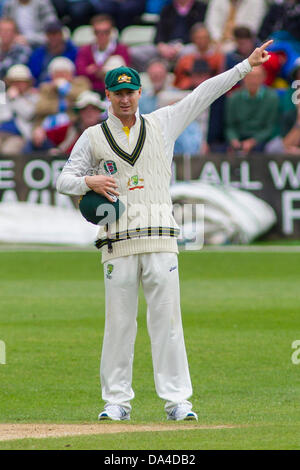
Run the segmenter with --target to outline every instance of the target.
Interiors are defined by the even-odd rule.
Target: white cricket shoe
[[[130,418],[130,413],[126,412],[125,409],[118,405],[106,405],[103,412],[101,412],[98,416],[98,420],[114,420],[118,421],[123,420],[129,420]]]
[[[173,420],[178,421],[183,420],[198,421],[198,417],[196,413],[192,411],[188,405],[182,404],[178,404],[180,405],[175,406],[172,410],[167,416],[167,420]]]

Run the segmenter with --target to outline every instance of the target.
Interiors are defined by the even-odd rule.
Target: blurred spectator
[[[183,44],[189,43],[190,39],[190,29],[195,23],[204,21],[206,9],[206,5],[203,1],[187,0],[173,0],[171,4],[164,7],[161,13],[160,19],[157,25],[157,29],[155,39],[160,56],[166,60],[171,61],[175,61]]]
[[[147,74],[151,85],[148,91],[143,91],[139,103],[139,112],[142,114],[147,114],[152,112],[161,107],[171,105],[183,98],[186,94],[186,92],[177,89],[171,85],[167,64],[163,61],[158,59],[153,61],[148,65]],[[198,121],[192,122],[178,138],[175,143],[174,150],[174,155],[186,153],[193,155],[199,154],[201,147],[202,139],[201,128]]]
[[[212,103],[208,111],[209,113],[207,121],[207,129],[206,146],[203,146],[203,152],[206,153],[211,152],[222,153],[226,151],[227,147],[225,135],[225,109],[227,97],[226,95],[222,95],[222,96]]]
[[[270,5],[262,23],[259,33],[259,37],[263,40],[269,38],[273,33],[277,33],[279,31],[284,31],[290,35],[290,39],[300,41],[300,0],[275,0]]]
[[[89,78],[92,84],[93,90],[99,92],[104,98],[105,88],[104,80],[106,72],[105,65],[111,56],[120,56],[126,65],[129,65],[130,60],[128,50],[125,45],[118,43],[117,37],[112,18],[107,15],[98,15],[92,19],[92,24],[96,39],[95,43],[89,45],[83,46],[79,49],[76,61],[77,74],[85,76]]]
[[[259,36],[262,39],[271,37],[275,39],[274,43],[270,46],[269,50],[275,52],[279,55],[281,62],[281,68],[280,77],[287,81],[297,59],[300,54],[300,0],[286,0],[285,2],[276,0],[270,6],[267,14],[260,29]]]
[[[181,59],[180,59],[175,70],[175,81],[174,85],[181,89],[190,90],[195,89],[198,85],[212,76],[215,75],[214,71],[210,67],[208,61],[204,59],[198,59],[193,56],[185,56]]]
[[[47,83],[42,83],[40,87],[40,96],[36,106],[35,127],[32,139],[32,150],[45,149],[49,148],[49,143],[47,140],[47,133],[59,129],[62,131],[67,128],[74,117],[74,104],[81,92],[91,89],[90,81],[85,77],[75,77],[75,66],[68,58],[62,57],[58,57],[51,61],[48,68],[48,72],[51,78],[51,82]]]
[[[47,132],[47,137],[54,146],[50,151],[51,155],[57,153],[70,154],[76,142],[81,135],[88,127],[96,125],[103,121],[106,116],[104,103],[100,99],[97,93],[90,91],[84,91],[79,95],[74,107],[76,114],[76,116],[68,126],[51,130]]]
[[[0,0],[0,17],[4,16],[3,15],[3,7],[7,0]]]
[[[225,63],[225,70],[228,70],[232,68],[240,62],[249,57],[251,53],[258,45],[257,40],[255,34],[247,27],[243,26],[239,26],[234,29],[233,34],[234,36],[235,48],[233,51],[226,54]],[[265,84],[271,86],[274,82],[279,72],[280,72],[281,64],[279,56],[275,53],[270,52],[270,59],[263,65],[265,69],[266,73],[266,77]],[[237,87],[241,86],[237,83]]]
[[[195,83],[201,83],[201,76],[198,81],[197,73],[204,74],[204,80],[205,80],[205,73],[208,78],[221,72],[223,68],[224,60],[224,55],[216,50],[215,46],[211,42],[209,33],[206,27],[201,23],[197,23],[192,27],[191,32],[192,46],[188,46],[184,49],[192,53],[185,55],[179,59],[174,70],[175,76],[175,86],[181,89],[195,89]]]
[[[300,155],[300,87],[300,57],[295,65],[291,75],[292,86],[288,89],[287,89],[282,98],[280,106],[281,119],[280,120],[280,136],[277,136],[268,143],[265,150],[269,153],[284,153]]]
[[[90,0],[90,1],[94,8],[94,11],[99,14],[107,14],[113,17],[117,27],[120,31],[129,25],[133,24],[134,19],[140,15],[145,11],[146,0]]]
[[[147,76],[149,80],[149,88],[146,92],[142,87],[142,95],[139,102],[139,110],[141,114],[148,114],[159,108],[158,107],[159,94],[163,91],[170,91],[171,93],[175,90],[171,83],[173,79],[173,75],[170,76],[168,72],[168,68],[166,63],[160,59],[153,59],[149,64],[146,71]]]
[[[209,0],[206,18],[205,22],[213,40],[221,44],[223,49],[227,51],[233,48],[233,31],[236,26],[246,26],[250,28],[253,33],[257,33],[263,20],[266,10],[265,0]]]
[[[172,0],[146,0],[146,4],[145,11],[147,13],[156,14],[160,14],[164,6],[165,6],[171,3]]]
[[[3,16],[11,18],[15,21],[22,36],[23,43],[31,45],[33,47],[46,43],[45,29],[46,23],[57,19],[57,17],[53,6],[50,0],[7,0],[3,8]]]
[[[201,130],[202,139],[201,152],[205,154],[209,152],[209,150],[216,152],[224,152],[226,147],[224,135],[224,110],[226,97],[224,95],[212,103],[213,104],[199,116],[198,120]],[[175,85],[179,88],[192,90],[202,83],[216,74],[216,70],[211,67],[209,61],[204,58],[197,58],[196,56],[183,56],[178,62],[175,72]]]
[[[17,43],[18,34],[17,27],[14,21],[10,19],[1,19],[0,22],[0,79],[4,78],[7,72],[10,67],[16,64],[27,64],[29,58],[31,53],[31,49],[27,46]]]
[[[72,31],[78,27],[82,25],[89,24],[90,20],[93,15],[93,8],[90,0],[51,0],[54,6],[58,16],[70,29]]]
[[[291,82],[294,82],[296,80],[300,80],[300,57],[298,57],[294,64],[293,69],[292,68],[290,78]]]
[[[65,40],[63,32],[63,24],[58,20],[46,24],[45,30],[47,39],[46,44],[35,49],[30,58],[28,65],[38,85],[41,82],[49,80],[48,71],[48,64],[56,57],[66,57],[75,63],[77,52],[77,48],[70,39]]]
[[[253,69],[244,79],[244,83],[243,88],[235,91],[227,98],[226,115],[226,136],[232,150],[247,153],[253,151],[263,151],[266,143],[273,138],[278,119],[278,114],[279,100],[276,91],[268,87],[263,85],[265,78],[265,69],[261,66]]]
[[[140,72],[144,72],[149,64],[152,60],[160,58],[168,62],[169,69],[173,69],[183,47],[183,45],[189,43],[190,39],[190,29],[195,23],[204,21],[206,8],[206,4],[199,0],[173,0],[163,8],[161,12],[160,18],[156,26],[156,32],[154,40],[154,44],[135,46],[130,48],[132,67]]]
[[[281,123],[281,137],[277,137],[275,138],[267,144],[266,149],[267,153],[286,154],[300,156],[300,100],[298,100],[297,106],[286,113],[282,116]]]
[[[294,110],[289,111],[284,117],[283,122],[283,142],[284,152],[290,154],[296,155],[300,156],[300,101],[299,99],[297,106]]]
[[[295,109],[296,103],[294,103],[295,99],[295,93],[297,93],[295,89],[296,87],[299,88],[300,80],[300,56],[295,62],[290,74],[289,79],[291,86],[284,90],[284,92],[280,94],[281,100],[281,107],[280,105],[281,114],[283,115],[287,112]]]
[[[257,45],[256,35],[252,32],[250,28],[245,26],[236,26],[233,31],[233,36],[235,44],[235,49],[232,51],[226,54],[225,61],[225,70],[229,70],[240,62],[249,57],[251,53]]]
[[[210,55],[219,52],[219,57],[223,55],[220,50],[215,44],[212,40],[209,32],[205,24],[206,23],[198,22],[193,25],[190,30],[190,42],[182,47],[180,53],[180,57],[184,55],[193,54],[197,53],[203,55]]]
[[[7,88],[6,97],[6,102],[5,106],[0,106],[0,152],[3,154],[17,154],[21,152],[26,140],[30,138],[32,129],[36,103],[38,99],[38,91],[32,87],[33,78],[28,67],[20,64],[12,66],[8,71],[6,78],[6,84]]]

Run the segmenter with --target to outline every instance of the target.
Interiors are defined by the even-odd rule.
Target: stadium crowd
[[[227,70],[246,58],[256,46],[266,39],[273,38],[274,42],[270,48],[271,58],[265,65],[255,69],[231,91],[214,102],[207,111],[188,127],[175,143],[175,154],[187,153],[197,155],[212,152],[247,153],[251,151],[282,153],[300,155],[300,76],[300,0],[37,0],[0,0],[0,79],[6,83],[6,103],[0,104],[0,153],[4,155],[45,151],[54,154],[69,154],[84,129],[105,120],[108,106],[105,96],[104,78],[107,71],[122,65],[132,66],[140,72],[143,84],[140,105],[140,113],[149,113],[162,106],[173,104],[208,78]],[[136,35],[142,31],[153,36],[138,40]]]

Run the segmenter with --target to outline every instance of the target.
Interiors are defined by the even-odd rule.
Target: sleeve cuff
[[[87,193],[87,192],[91,190],[91,188],[87,185],[85,181],[85,177],[81,177],[81,185],[82,193],[83,195]]]
[[[252,67],[251,66],[248,59],[245,59],[245,60],[238,64],[237,67],[242,78],[250,72],[252,71]]]
[[[244,60],[243,63],[245,67],[247,70],[247,72],[251,72],[253,68],[250,64],[248,58]]]

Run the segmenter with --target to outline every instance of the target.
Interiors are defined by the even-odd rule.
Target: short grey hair
[[[48,66],[48,71],[51,76],[56,72],[59,71],[68,71],[72,73],[73,75],[75,72],[75,66],[73,62],[69,59],[65,57],[57,57],[52,60]]]

